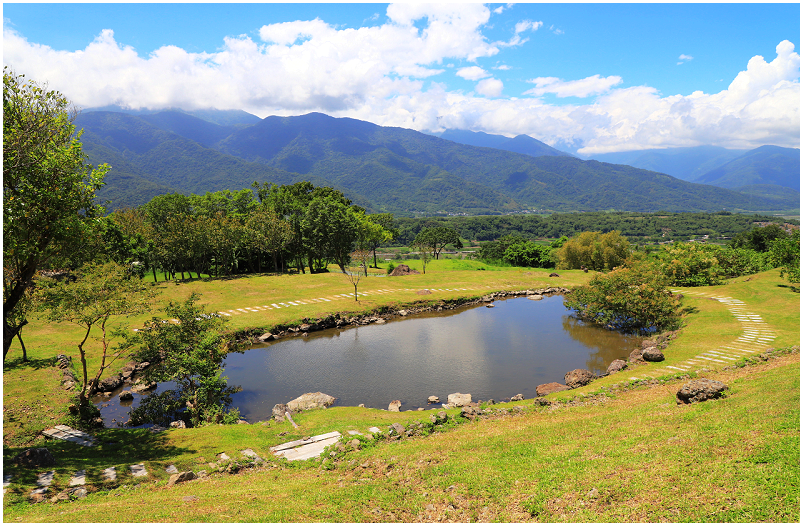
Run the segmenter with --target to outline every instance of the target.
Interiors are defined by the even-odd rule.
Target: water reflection
[[[391,400],[400,399],[404,410],[426,405],[427,396],[436,395],[446,401],[447,394],[456,392],[471,393],[474,400],[502,399],[521,393],[527,398],[535,397],[536,385],[554,381],[563,382],[564,373],[575,368],[586,368],[601,373],[613,359],[628,355],[641,339],[612,332],[571,318],[560,296],[551,296],[540,301],[518,298],[495,302],[495,308],[474,307],[397,319],[384,324],[312,333],[307,337],[297,336],[255,347],[242,354],[227,356],[225,373],[231,385],[242,385],[243,391],[233,396],[234,404],[250,422],[269,419],[273,405],[286,402],[306,392],[322,391],[337,398],[337,405],[354,406],[360,404],[385,409]]]

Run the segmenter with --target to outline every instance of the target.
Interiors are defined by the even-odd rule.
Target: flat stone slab
[[[375,433],[380,433],[381,431],[381,429],[373,426],[374,427],[371,427],[367,430],[374,434]]]
[[[358,431],[354,430],[348,430],[348,434],[352,436],[361,435],[363,434]]]
[[[86,470],[78,470],[73,476],[70,481],[70,486],[81,486],[86,484]]]
[[[37,479],[37,483],[39,486],[46,487],[52,484],[55,473],[56,472],[51,470],[47,472],[39,474]]]
[[[178,471],[175,465],[169,465],[166,469],[165,471],[170,474],[178,473]]]
[[[247,448],[249,449],[242,450],[241,453],[243,455],[254,460],[256,462],[263,462],[263,459],[256,453],[251,449]]]
[[[132,476],[136,477],[140,477],[145,476],[148,474],[143,463],[135,464],[130,466]]]
[[[9,486],[11,484],[12,476],[11,474],[7,474],[3,475],[3,487],[5,488]]]
[[[221,460],[230,460],[230,458],[227,454],[223,452],[218,455],[218,458]]]
[[[43,435],[53,438],[69,441],[80,445],[89,447],[94,446],[94,437],[82,431],[74,429],[65,425],[57,425],[53,428],[43,431]]]
[[[340,433],[336,431],[329,433],[310,437],[308,440],[297,440],[289,442],[276,446],[271,447],[270,451],[276,454],[281,451],[292,449],[299,446],[302,446],[317,442],[331,438],[337,438],[342,437]]]
[[[115,481],[117,477],[116,469],[115,465],[111,467],[107,468],[103,471],[103,479],[107,481]]]

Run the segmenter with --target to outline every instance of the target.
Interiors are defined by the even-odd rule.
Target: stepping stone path
[[[341,434],[334,430],[333,432],[321,435],[313,436],[306,440],[297,440],[276,446],[271,447],[270,451],[276,456],[284,458],[288,460],[305,460],[319,457],[323,450],[327,447],[339,441]]]
[[[227,454],[223,452],[218,455],[218,458],[221,460],[230,460],[230,458]]]
[[[37,480],[37,484],[40,486],[46,487],[51,485],[56,471],[51,471],[39,474]]]
[[[116,469],[117,468],[113,466],[108,468],[107,468],[103,471],[103,475],[102,476],[105,481],[115,481],[117,477]]]
[[[78,470],[73,476],[70,481],[70,486],[81,486],[86,484],[86,470]]]
[[[132,476],[136,477],[140,477],[145,476],[148,474],[143,463],[135,464],[130,466]]]
[[[80,445],[89,447],[94,446],[94,438],[90,435],[82,431],[74,429],[65,425],[58,425],[53,428],[43,431],[43,435],[53,438],[69,441]]]
[[[174,465],[170,465],[164,470],[168,473],[171,474],[178,473],[178,469]]]
[[[354,298],[354,293],[345,293],[322,297],[280,302],[263,305],[232,309],[225,311],[218,311],[218,314],[226,316],[263,312],[276,309],[289,308],[296,306]],[[363,292],[359,292],[359,296],[365,296],[378,295],[396,292],[416,292],[417,289],[406,288],[404,289],[381,289]],[[435,292],[447,292],[476,290],[469,288],[434,288],[428,290]]]
[[[774,330],[767,325],[759,315],[747,310],[745,302],[737,299],[725,296],[717,296],[712,293],[691,290],[671,289],[675,293],[709,298],[723,303],[731,313],[742,325],[742,335],[729,344],[723,345],[716,349],[703,352],[690,359],[650,371],[651,374],[640,374],[641,378],[634,376],[629,377],[630,380],[636,380],[651,379],[658,376],[683,372],[733,363],[744,357],[765,351],[772,343],[776,337]]]

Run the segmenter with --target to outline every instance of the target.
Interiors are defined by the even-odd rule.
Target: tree
[[[143,416],[151,418],[157,416],[162,423],[175,417],[185,408],[193,425],[224,421],[228,407],[232,401],[231,395],[240,389],[227,386],[227,378],[222,376],[224,358],[227,353],[236,350],[235,343],[222,335],[225,321],[217,314],[207,314],[202,306],[197,305],[199,295],[193,294],[183,303],[170,302],[165,309],[167,320],[155,316],[146,325],[144,329],[127,336],[124,347],[133,349],[133,356],[138,361],[146,361],[153,364],[143,372],[144,382],[160,382],[175,381],[176,388],[166,393],[148,396],[131,415],[131,423],[139,423]],[[166,409],[167,414],[153,409],[160,406]],[[178,319],[176,324],[167,319]]]
[[[772,264],[777,267],[781,267],[780,273],[781,277],[785,277],[790,283],[800,283],[800,229],[794,229],[791,236],[774,240],[770,245],[769,258]],[[794,292],[800,291],[800,287],[793,287]]]
[[[366,220],[371,224],[382,227],[378,229],[368,226],[362,230],[359,236],[363,243],[363,247],[371,251],[373,255],[373,267],[378,269],[377,264],[376,250],[382,244],[393,240],[399,235],[399,231],[394,227],[394,216],[390,213],[381,213],[377,214],[371,214],[366,216]]]
[[[423,236],[420,240],[420,234],[415,239],[412,246],[418,250],[420,254],[420,258],[422,263],[423,269],[423,274],[425,274],[427,265],[431,260],[433,256],[434,250],[431,244],[430,238]]]
[[[460,249],[463,245],[460,240],[458,232],[451,227],[438,226],[424,229],[415,237],[414,246],[424,245],[430,248],[435,259],[439,259],[439,254],[446,245],[451,244]]]
[[[353,265],[345,269],[344,273],[347,278],[354,287],[355,301],[358,301],[358,294],[357,289],[363,273],[363,277],[367,277],[367,268],[369,255],[369,251],[361,249],[358,249],[350,254],[350,261]]]
[[[630,245],[627,239],[615,230],[604,234],[597,232],[584,232],[566,242],[556,253],[557,262],[557,269],[575,269],[583,267],[595,271],[610,270],[621,265],[630,254]]]
[[[245,226],[247,240],[251,247],[257,251],[267,254],[271,254],[273,258],[274,270],[278,271],[277,255],[288,244],[292,236],[291,226],[288,221],[283,220],[278,217],[274,210],[261,203],[250,213]],[[258,262],[259,272],[261,271],[261,260],[259,256]]]
[[[79,398],[81,410],[88,405],[88,398],[96,387],[104,371],[118,358],[124,353],[124,348],[117,348],[109,354],[111,341],[122,334],[119,330],[109,333],[109,321],[112,317],[136,315],[149,310],[155,294],[151,287],[143,283],[140,278],[131,276],[125,267],[113,262],[102,264],[88,264],[77,271],[77,278],[75,282],[63,281],[46,283],[37,293],[47,311],[46,316],[48,320],[59,322],[64,321],[76,324],[85,330],[82,339],[77,343],[82,369],[82,388]],[[86,355],[86,344],[92,331],[97,326],[101,332],[99,339],[101,349],[100,365],[94,377],[89,382]]]
[[[5,357],[14,338],[27,320],[12,313],[32,285],[35,272],[58,256],[62,256],[81,247],[87,219],[98,215],[102,209],[94,203],[95,191],[101,187],[108,165],[103,165],[95,169],[88,165],[73,123],[76,112],[59,92],[46,89],[4,67],[3,134],[3,257],[4,263],[3,303],[4,325],[3,343]]]

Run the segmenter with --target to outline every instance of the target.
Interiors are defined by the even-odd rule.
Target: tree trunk
[[[22,339],[21,332],[21,327],[20,329],[17,333],[17,337],[21,346],[22,350],[23,362],[28,362],[27,351],[26,353],[26,348]]]
[[[156,270],[155,265],[154,267],[153,265],[152,270],[154,281],[155,282],[157,283],[158,282]]]

